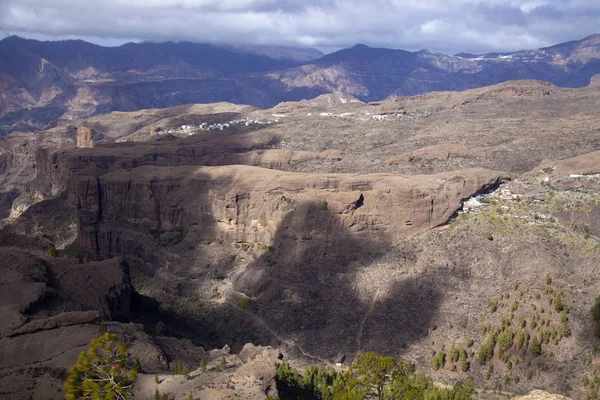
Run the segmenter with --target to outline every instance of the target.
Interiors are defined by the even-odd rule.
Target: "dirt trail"
[[[364,327],[368,319],[372,313],[377,302],[379,293],[379,289],[376,290],[371,300],[369,307],[367,311],[360,322],[356,340],[357,348],[357,352],[361,352],[362,348],[362,339]]]

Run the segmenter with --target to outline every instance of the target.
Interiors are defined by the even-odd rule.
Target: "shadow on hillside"
[[[230,303],[218,304],[207,291],[213,283],[223,286],[224,278],[234,273],[239,252],[232,250],[231,242],[240,240],[232,235],[215,248],[206,244],[217,237],[217,219],[226,224],[237,219],[237,196],[232,191],[230,199],[212,189],[219,187],[231,187],[231,177],[206,175],[194,168],[174,169],[148,167],[178,165],[183,159],[187,164],[216,165],[228,164],[227,156],[249,157],[244,153],[252,149],[268,147],[272,134],[248,135],[233,133],[222,136],[209,134],[205,137],[186,140],[169,140],[162,144],[164,153],[132,152],[133,156],[120,163],[115,157],[115,174],[83,177],[74,189],[81,228],[77,242],[71,251],[78,248],[95,259],[125,256],[140,261],[130,263],[134,283],[141,282],[148,297],[141,296],[136,299],[132,319],[153,331],[160,320],[166,325],[168,334],[185,338],[211,348],[228,344],[238,351],[244,343],[280,345],[282,340],[296,343],[305,351],[320,357],[332,357],[339,353],[376,350],[382,353],[397,354],[402,348],[421,338],[438,312],[444,289],[439,280],[409,274],[393,282],[377,265],[391,248],[390,239],[380,230],[353,231],[345,225],[341,217],[319,201],[296,204],[279,225],[269,249],[250,264],[244,272],[233,276],[235,290],[246,294],[251,300],[246,310],[238,305],[235,294]],[[404,260],[386,258],[387,268],[400,268]],[[129,151],[130,146],[108,145],[113,153]],[[374,299],[375,289],[383,280],[387,290]],[[356,198],[356,206],[360,207],[364,199]],[[401,249],[410,256],[412,249]]]
[[[292,340],[307,352],[322,357],[333,357],[337,354],[376,350],[382,353],[397,354],[402,348],[426,334],[431,321],[435,317],[442,298],[443,288],[432,279],[407,278],[389,285],[385,293],[374,299],[375,289],[386,277],[369,273],[369,268],[375,268],[378,261],[390,248],[389,238],[377,231],[353,233],[343,226],[339,216],[322,207],[319,202],[301,204],[288,214],[278,229],[271,250],[256,261],[234,283],[236,289],[255,299],[253,311],[284,338]]]
[[[15,199],[19,197],[21,193],[17,190],[14,189],[9,191],[0,193],[0,219],[7,218],[10,214],[11,208]]]

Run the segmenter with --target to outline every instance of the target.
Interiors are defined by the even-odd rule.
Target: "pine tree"
[[[137,372],[128,368],[128,361],[129,355],[126,347],[115,334],[106,333],[90,342],[90,349],[80,354],[77,363],[72,367],[64,387],[66,394],[66,400],[93,399],[107,399],[124,400],[134,398],[131,390],[137,377]]]
[[[541,345],[537,337],[538,336],[534,336],[531,342],[530,349],[533,356],[539,356],[541,353]]]

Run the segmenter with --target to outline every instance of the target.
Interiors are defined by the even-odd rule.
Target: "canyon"
[[[277,393],[274,366],[282,359],[301,369],[311,364],[334,366],[343,354],[342,368],[359,352],[373,351],[406,359],[444,385],[472,378],[481,398],[524,395],[536,388],[582,399],[593,389],[583,384],[583,377],[593,379],[598,364],[590,310],[598,293],[600,154],[600,86],[568,89],[537,81],[513,81],[462,92],[439,92],[366,103],[344,93],[323,94],[315,99],[281,103],[269,109],[221,103],[111,113],[51,123],[45,131],[13,133],[0,140],[1,251],[5,266],[1,271],[3,328],[0,334],[0,384],[3,398],[60,398],[65,372],[85,345],[103,329],[119,333],[144,368],[135,390],[139,396],[151,396],[156,388],[182,399],[190,392],[197,396],[260,398]],[[485,331],[518,319],[543,318],[548,330],[565,324],[549,302],[558,292],[568,309],[566,332],[543,345],[544,354],[535,357],[515,350],[506,361],[498,356],[481,364],[476,355],[486,342]],[[452,361],[437,370],[432,364],[432,353],[469,343],[469,371],[452,368]],[[182,126],[245,121],[278,121],[189,134]],[[170,375],[176,364],[189,366],[187,374]],[[205,372],[198,367],[203,357],[209,362]],[[532,335],[542,334],[528,323]],[[224,358],[224,371],[215,370]]]

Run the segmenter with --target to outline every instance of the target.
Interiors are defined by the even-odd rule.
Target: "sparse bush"
[[[493,357],[493,353],[496,341],[496,336],[492,333],[490,333],[485,343],[480,347],[478,355],[478,359],[480,364],[484,364]]]
[[[528,368],[526,371],[526,378],[529,380],[531,380],[533,376],[533,372],[532,370]]]
[[[560,294],[556,296],[554,300],[554,307],[557,312],[562,312],[564,307],[563,304],[562,297]]]
[[[492,298],[489,302],[490,311],[493,313],[497,311],[498,305],[498,301],[495,297],[493,300]]]
[[[445,366],[446,360],[446,354],[443,348],[443,346],[439,351],[434,357],[432,361],[432,368],[436,371]]]
[[[567,320],[563,324],[562,336],[565,337],[570,337],[572,333],[571,330],[570,326]]]
[[[511,312],[514,312],[518,310],[519,306],[519,304],[517,300],[514,300],[511,307]]]
[[[508,329],[498,335],[497,339],[498,347],[499,345],[500,355],[501,355],[512,347],[513,343],[514,334],[513,334],[512,330]]]
[[[493,364],[490,364],[486,372],[485,379],[488,380],[490,379],[493,372]]]
[[[216,368],[217,372],[219,372],[223,370],[226,366],[226,361],[225,357],[222,357],[219,362]]]
[[[468,360],[467,359],[467,354],[464,348],[461,348],[460,353],[460,357],[459,355],[461,370],[464,372],[468,372],[470,368],[470,364]]]
[[[542,351],[541,344],[537,337],[535,335],[531,341],[530,349],[531,353],[534,357],[541,355]]]
[[[517,332],[516,336],[517,340],[516,343],[516,347],[518,350],[522,349],[525,342],[525,338],[526,332],[522,331]]]
[[[191,370],[189,366],[180,361],[176,361],[178,362],[175,362],[172,368],[172,374],[175,375],[187,375],[190,371]]]
[[[54,258],[58,257],[58,254],[56,248],[53,246],[49,248],[47,253],[49,257]]]
[[[596,338],[600,339],[600,296],[598,296],[595,301],[595,303],[591,310],[592,314],[595,324],[594,334]]]
[[[459,349],[452,345],[450,350],[449,355],[450,361],[454,363],[457,362],[458,362],[460,353],[459,354]]]
[[[141,373],[142,371],[142,366],[140,361],[139,358],[135,358],[132,368],[132,370],[136,372],[137,373]]]
[[[250,300],[247,298],[242,298],[239,303],[239,307],[244,310],[248,308],[250,305]]]

